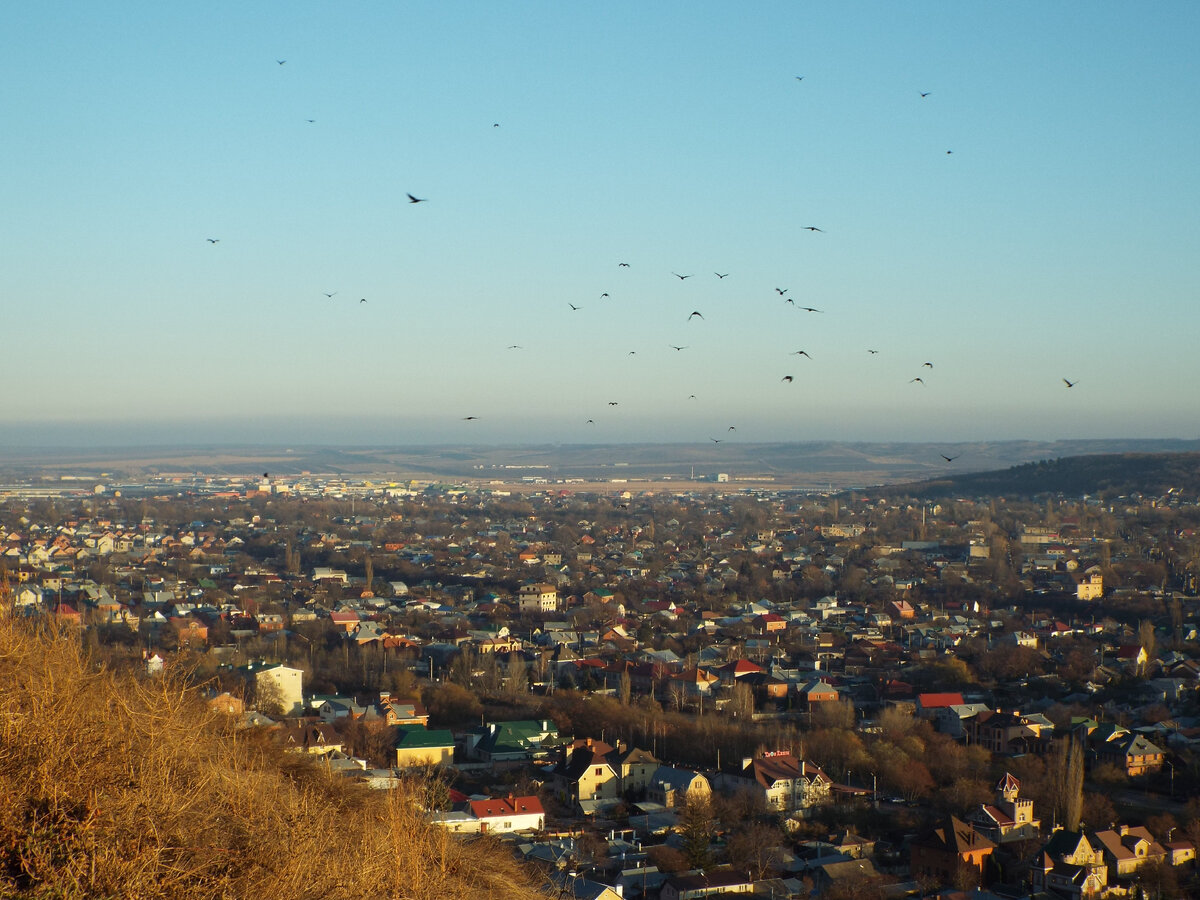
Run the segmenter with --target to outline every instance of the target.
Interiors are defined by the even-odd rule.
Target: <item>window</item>
[[[597,767],[595,771],[595,775],[597,776],[601,776],[603,771],[602,767]]]

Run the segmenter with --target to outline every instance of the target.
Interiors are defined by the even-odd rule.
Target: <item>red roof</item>
[[[944,693],[923,693],[918,695],[918,703],[922,709],[943,708],[958,705],[964,705],[964,700],[961,693],[953,692],[946,692]]]
[[[470,805],[473,815],[477,818],[494,818],[520,814],[525,815],[529,814],[544,815],[544,810],[540,801],[536,796],[523,796],[525,797],[495,798],[479,801],[471,801]]]

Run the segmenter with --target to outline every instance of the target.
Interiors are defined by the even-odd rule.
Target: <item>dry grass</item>
[[[73,635],[0,618],[0,897],[289,898],[395,897],[416,900],[450,897],[526,898],[539,895],[530,876],[504,848],[486,839],[465,844],[424,823],[410,791],[372,792],[329,777],[315,764],[275,750],[260,733],[235,731],[177,678],[150,679],[96,670]]]

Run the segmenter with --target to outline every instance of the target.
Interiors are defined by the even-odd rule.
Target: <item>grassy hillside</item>
[[[426,898],[463,897],[526,898],[538,896],[533,881],[505,849],[487,839],[463,844],[424,824],[410,794],[373,792],[333,779],[295,755],[277,752],[260,733],[236,730],[177,679],[147,679],[100,670],[88,660],[73,635],[0,618],[0,897],[213,898]]]

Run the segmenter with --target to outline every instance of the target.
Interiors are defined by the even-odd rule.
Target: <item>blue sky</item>
[[[1200,410],[1193,345],[1200,330],[1199,228],[1200,4],[719,3],[10,3],[0,14],[1,218],[1,418],[13,441],[228,440],[246,441],[503,442],[709,441],[736,423],[738,440],[960,440],[1199,436]]]

